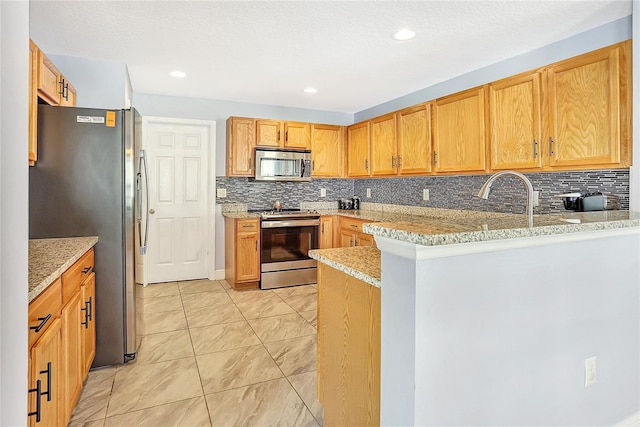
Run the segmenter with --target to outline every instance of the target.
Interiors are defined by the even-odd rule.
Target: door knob
[[[155,212],[155,210],[154,209],[150,209],[149,212],[150,214],[154,214]]]

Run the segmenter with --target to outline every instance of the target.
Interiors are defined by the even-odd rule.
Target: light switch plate
[[[227,193],[226,189],[222,188],[220,188],[216,190],[216,194],[217,198],[225,198],[227,197]]]
[[[321,188],[320,191],[320,197],[326,197],[326,190],[325,188]]]
[[[533,193],[533,206],[536,207],[540,205],[539,199],[539,195],[540,191],[535,190]]]
[[[371,197],[371,190],[372,189],[368,188],[366,190],[366,197],[369,198]]]
[[[596,355],[585,360],[585,388],[586,388],[592,385],[596,382],[596,374],[597,370],[596,359]]]
[[[429,190],[427,189],[423,189],[423,199],[424,201],[428,201],[429,199]]]

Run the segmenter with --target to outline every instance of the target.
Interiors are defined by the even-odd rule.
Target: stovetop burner
[[[285,218],[293,218],[291,217],[300,218],[317,218],[321,216],[317,211],[313,210],[289,209],[282,209],[278,211],[274,210],[255,210],[252,212],[259,212],[262,219]]]

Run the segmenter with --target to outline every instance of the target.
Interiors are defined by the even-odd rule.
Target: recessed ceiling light
[[[186,73],[185,73],[181,71],[177,71],[177,70],[169,73],[170,76],[178,78],[182,78],[186,77]]]
[[[318,90],[312,87],[307,87],[309,88],[305,88],[304,91],[306,93],[316,93],[317,91]]]
[[[400,41],[409,40],[415,37],[416,35],[415,31],[413,31],[409,29],[403,29],[396,32],[392,35],[393,38]]]

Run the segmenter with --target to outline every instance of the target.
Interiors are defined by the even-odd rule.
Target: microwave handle
[[[303,159],[301,159],[301,176],[299,177],[305,177],[305,160]]]

